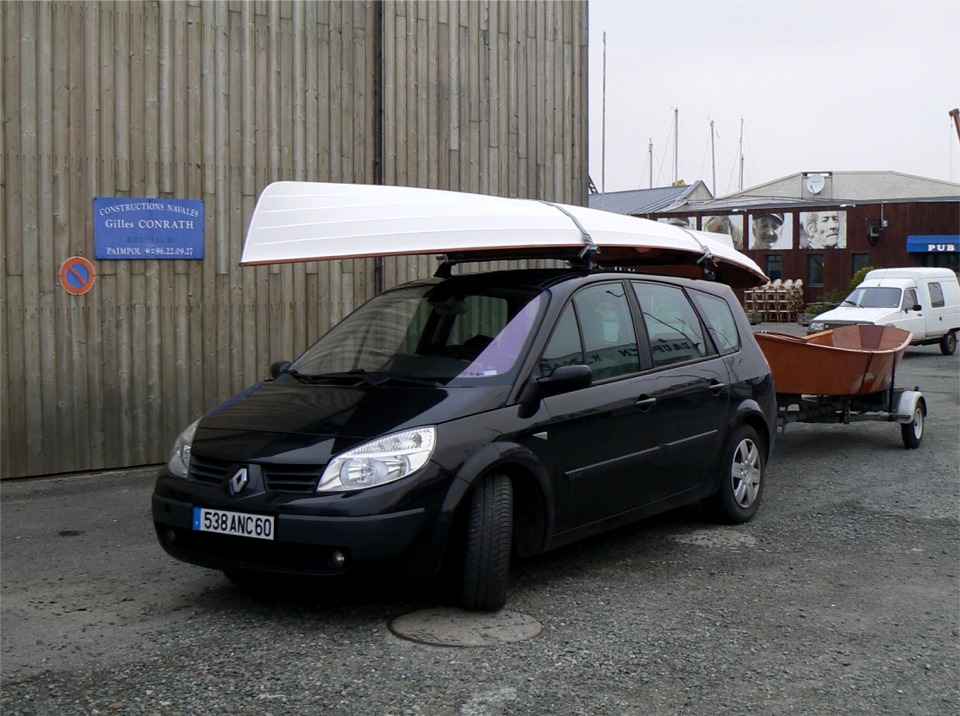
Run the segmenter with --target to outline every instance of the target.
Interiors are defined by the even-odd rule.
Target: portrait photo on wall
[[[804,212],[799,213],[800,234],[799,241],[799,249],[823,249],[836,248],[841,249],[846,247],[846,213],[833,209]]]
[[[760,212],[751,215],[749,238],[749,249],[754,250],[776,250],[793,248],[793,222],[791,213],[775,212]]]
[[[702,219],[702,230],[707,232],[714,233],[726,234],[730,236],[734,247],[738,250],[743,250],[743,215],[717,215],[715,216],[704,216]]]

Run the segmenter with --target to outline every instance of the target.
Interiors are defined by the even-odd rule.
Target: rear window
[[[735,352],[740,348],[740,339],[735,318],[728,303],[719,297],[694,291],[693,297],[707,325],[708,330],[719,352],[724,355]]]

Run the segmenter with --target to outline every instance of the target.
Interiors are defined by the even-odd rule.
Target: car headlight
[[[364,489],[381,485],[407,477],[422,468],[431,457],[436,442],[436,427],[424,427],[391,434],[363,444],[334,457],[325,470],[317,487],[317,492],[349,491]]]
[[[824,322],[820,321],[811,321],[809,325],[809,330],[815,332],[820,332],[824,330]]]
[[[177,477],[186,478],[189,470],[189,466],[192,442],[199,422],[199,419],[186,428],[178,437],[175,442],[168,461],[167,466],[168,471]]]

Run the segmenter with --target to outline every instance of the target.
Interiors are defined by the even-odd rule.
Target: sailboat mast
[[[653,147],[652,138],[650,138],[649,143],[648,151],[649,169],[649,188],[653,189]]]
[[[743,170],[744,166],[743,143],[743,130],[744,122],[741,116],[740,127],[740,138],[738,147],[739,159],[739,174],[738,191],[743,191]]]
[[[675,186],[677,185],[679,177],[678,171],[678,155],[679,151],[678,132],[679,128],[678,121],[678,108],[674,108],[674,161],[673,184]]]
[[[712,175],[712,190],[715,197],[716,195],[716,174],[715,151],[715,141],[714,122],[711,118],[709,121],[710,126],[711,144],[711,153]]]

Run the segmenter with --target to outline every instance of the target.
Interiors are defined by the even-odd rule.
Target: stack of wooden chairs
[[[760,287],[744,290],[744,308],[747,313],[759,314],[761,322],[791,323],[796,321],[798,314],[802,312],[804,307],[803,284],[802,279],[793,280],[789,279],[783,280],[777,279]]]

